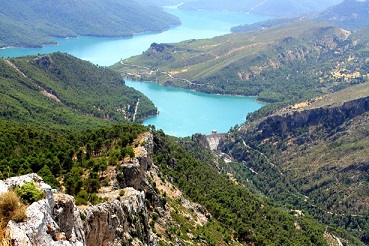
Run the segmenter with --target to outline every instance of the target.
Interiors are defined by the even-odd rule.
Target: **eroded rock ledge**
[[[22,176],[10,178],[4,181],[0,181],[0,193],[5,192],[9,189],[19,187],[25,182],[34,182],[37,187],[45,191],[46,198],[33,203],[26,210],[27,218],[27,222],[16,223],[10,220],[7,228],[10,236],[15,245],[20,245],[24,246],[33,245],[47,246],[54,245],[76,246],[91,245],[157,245],[157,241],[148,224],[148,214],[145,205],[145,193],[130,187],[124,189],[124,195],[117,199],[99,204],[95,206],[89,206],[78,208],[75,204],[72,196],[51,189],[51,187],[43,182],[41,177],[36,174],[30,174]]]

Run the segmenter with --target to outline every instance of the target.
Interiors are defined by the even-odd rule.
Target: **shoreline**
[[[160,82],[155,81],[137,80],[135,80],[131,78],[126,77],[122,77],[124,81],[125,80],[128,80],[136,82],[144,82],[157,84],[164,87],[169,88],[173,88],[185,90],[187,91],[201,93],[209,95],[223,96],[242,97],[247,98],[251,98],[255,99],[255,103],[256,102],[267,105],[267,104],[271,104],[265,101],[257,100],[258,95],[247,96],[249,95],[230,94],[225,94],[213,93],[209,93],[192,89],[183,88],[178,86],[168,87],[170,86],[166,86],[163,84],[158,83]]]
[[[176,27],[182,25],[181,21],[178,21],[180,22],[176,24],[172,24],[167,27],[160,30],[156,30],[139,32],[133,32],[130,34],[119,36],[109,35],[103,36],[105,35],[86,35],[66,36],[67,37],[59,36],[50,36],[51,39],[55,41],[55,43],[53,42],[49,42],[43,43],[40,45],[32,45],[14,46],[12,45],[0,47],[0,50],[12,49],[13,48],[37,49],[41,49],[46,46],[57,46],[61,44],[54,39],[58,39],[66,39],[64,40],[75,39],[81,37],[102,38],[109,38],[124,39],[128,39],[133,38],[137,36],[149,34],[155,34],[164,32]]]

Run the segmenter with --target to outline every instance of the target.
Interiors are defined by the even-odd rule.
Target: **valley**
[[[257,14],[272,11],[283,19],[255,23],[261,16],[248,16],[252,26],[238,26],[236,34],[222,28],[234,22],[220,23],[231,16],[228,12],[221,14],[207,26],[205,22],[197,31],[206,37],[165,42],[154,41],[132,57],[124,54],[109,67],[94,64],[66,53],[57,52],[0,59],[0,244],[7,245],[199,245],[369,245],[368,180],[369,59],[368,54],[369,38],[366,28],[349,24],[356,21],[350,17],[366,18],[358,12],[368,1],[348,0],[313,15],[336,20],[343,6],[360,6],[346,9],[345,22],[319,22],[317,18],[285,17],[286,11],[307,13],[325,7],[316,5],[314,1],[302,1],[288,9],[282,7],[288,2],[251,1]],[[125,81],[121,78],[141,81],[155,81],[159,91],[167,90],[212,98],[229,98],[230,108],[212,101],[210,106],[191,97],[184,100],[185,109],[224,107],[225,113],[215,117],[211,122],[227,118],[231,110],[245,112],[249,105],[237,104],[248,95],[268,104],[251,111],[228,130],[217,133],[211,123],[199,123],[198,116],[183,116],[172,128],[178,128],[187,121],[194,125],[201,124],[215,131],[211,134],[194,131],[179,137],[156,125],[142,123],[152,116],[165,111],[150,100],[150,94],[140,92],[126,85],[151,85],[147,82]],[[140,5],[150,12],[157,0],[144,4],[139,0],[129,3],[109,0],[108,7],[133,7],[127,14],[148,13],[135,8]],[[174,11],[188,14],[189,8],[218,8],[218,0],[210,7],[200,0],[194,0],[192,4],[186,1]],[[150,24],[168,27],[168,21],[177,20],[165,14]],[[100,2],[95,0],[85,4],[85,21]],[[159,98],[174,105],[181,100],[177,94],[169,101],[169,94],[159,93]],[[50,23],[49,28],[69,32],[69,22],[59,26]],[[26,9],[28,3],[21,8],[25,17],[37,15],[37,11]],[[108,34],[98,30],[102,25],[96,29],[85,25],[87,32],[96,31],[106,38]],[[112,10],[106,8],[106,16],[118,22]],[[211,32],[211,25],[219,26],[220,36]],[[67,4],[60,9],[64,14],[80,12],[69,12]],[[137,41],[152,34],[142,34],[132,39]],[[177,0],[168,0],[164,3],[177,4]],[[45,42],[30,35],[30,40]],[[89,37],[81,37],[84,41],[97,39]],[[340,2],[326,1],[327,6]],[[170,116],[165,122],[175,122]],[[243,27],[253,29],[244,33]],[[170,30],[184,31],[177,27]],[[208,10],[196,10],[206,14]]]
[[[337,93],[310,100],[305,104],[301,104],[284,109],[266,117],[247,123],[236,132],[228,136],[221,144],[220,149],[246,165],[248,169],[240,169],[239,164],[229,165],[227,169],[246,184],[255,187],[266,195],[282,203],[288,203],[300,209],[305,209],[315,217],[328,224],[337,225],[353,233],[365,241],[366,236],[368,216],[366,208],[367,200],[367,170],[366,166],[368,162],[366,153],[368,145],[366,122],[367,118],[368,82],[360,85],[348,88]]]
[[[368,79],[366,71],[367,61],[365,56],[368,39],[366,29],[352,33],[338,27],[309,20],[302,20],[270,28],[266,30],[226,35],[204,40],[192,40],[174,44],[153,44],[144,54],[126,59],[119,63],[115,64],[112,68],[122,73],[124,77],[137,80],[151,80],[170,87],[176,87],[208,93],[215,94],[255,96],[261,101],[272,103],[261,110],[269,112],[277,107],[339,90],[350,85],[364,82]],[[256,116],[259,112],[249,116]]]

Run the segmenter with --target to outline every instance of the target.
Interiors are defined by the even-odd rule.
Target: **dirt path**
[[[134,114],[132,119],[133,121],[134,123],[135,121],[137,112],[140,101],[140,99],[138,98],[135,108]]]
[[[13,68],[18,72],[24,77],[27,78],[27,77],[22,71],[17,68],[15,64],[14,64],[8,60],[5,60],[5,61],[9,66]]]

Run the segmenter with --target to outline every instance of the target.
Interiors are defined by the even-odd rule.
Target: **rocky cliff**
[[[29,205],[26,211],[27,218],[25,222],[18,222],[10,221],[7,226],[8,234],[14,245],[38,245],[42,246],[51,245],[79,246],[124,245],[157,245],[161,242],[168,246],[173,242],[184,245],[192,241],[188,237],[194,232],[198,233],[196,225],[205,225],[210,215],[205,208],[184,198],[181,191],[162,175],[159,169],[153,163],[153,151],[154,145],[152,133],[147,132],[140,135],[135,141],[134,148],[135,158],[127,158],[115,165],[109,166],[106,171],[100,173],[101,180],[109,179],[110,185],[101,187],[97,194],[103,202],[96,205],[80,206],[75,206],[75,198],[58,190],[52,189],[36,174],[30,174],[18,177],[13,177],[0,182],[0,194],[21,186],[25,183],[33,182],[39,190],[45,191],[45,198]],[[188,235],[183,236],[179,231],[173,231],[174,226],[180,229],[186,217],[186,226]],[[173,211],[181,211],[180,215],[173,215]],[[194,240],[201,240],[194,236]],[[200,232],[201,238],[205,237]]]
[[[13,188],[19,187],[25,182],[34,182],[38,188],[44,190],[46,198],[33,203],[26,209],[27,221],[25,222],[17,223],[10,221],[7,228],[10,236],[15,245],[68,245],[72,246],[93,245],[158,245],[148,225],[148,214],[145,205],[145,196],[144,192],[135,190],[134,188],[124,188],[124,195],[116,199],[99,204],[95,206],[77,207],[72,196],[53,190],[36,174],[30,174],[28,175],[11,178],[1,182],[1,193]]]
[[[299,209],[306,210],[319,220],[332,225],[337,224],[359,238],[364,242],[368,243],[369,228],[367,222],[369,218],[368,211],[365,204],[368,204],[368,195],[369,159],[367,154],[369,150],[369,129],[368,125],[369,113],[369,98],[367,88],[367,83],[344,91],[314,99],[279,111],[265,118],[247,123],[234,133],[229,133],[226,139],[220,142],[220,149],[231,156],[241,164],[233,167],[232,173],[240,180],[247,180],[244,184],[248,185],[252,184],[266,195],[282,202],[292,203]],[[238,168],[242,165],[243,169]]]
[[[332,105],[299,111],[294,111],[283,114],[284,115],[279,114],[271,116],[262,121],[256,128],[256,139],[259,140],[269,138],[276,135],[285,137],[295,132],[305,128],[321,125],[325,131],[330,131],[342,124],[346,121],[369,111],[369,97],[365,97],[350,101],[338,105]]]
[[[158,245],[156,239],[148,223],[149,217],[144,190],[152,190],[145,173],[152,164],[152,136],[148,133],[144,139],[146,145],[138,147],[140,153],[138,157],[131,160],[127,163],[122,163],[122,169],[123,181],[116,180],[117,184],[108,191],[104,190],[99,194],[106,201],[97,205],[82,206],[76,207],[74,197],[53,189],[48,185],[36,174],[30,174],[18,177],[13,177],[0,182],[0,194],[13,189],[20,187],[25,183],[33,182],[39,190],[45,191],[45,198],[31,204],[26,210],[27,218],[26,222],[15,223],[13,220],[9,222],[7,228],[10,237],[15,245],[56,245],[65,245],[76,246],[89,245],[93,246],[108,245]],[[157,201],[160,199],[152,199]]]

